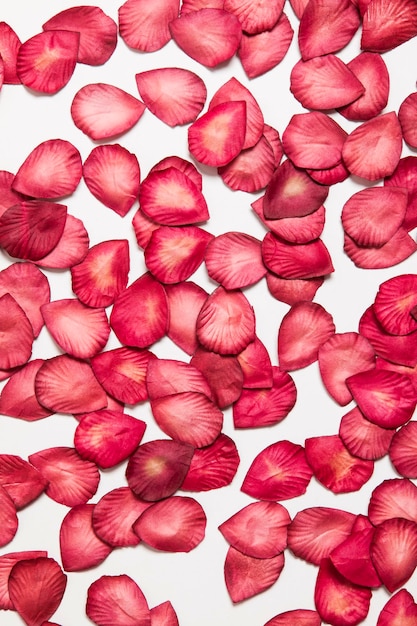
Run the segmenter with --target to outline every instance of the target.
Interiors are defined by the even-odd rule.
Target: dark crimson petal
[[[54,614],[60,604],[66,588],[67,578],[60,566],[54,559],[45,557],[36,558],[18,561],[11,570],[8,583],[10,598],[14,607],[28,626],[37,626],[45,621]]]
[[[171,440],[155,440],[141,444],[131,456],[127,465],[126,478],[130,488],[140,498],[146,501],[155,501],[171,496],[181,485],[189,469],[194,450],[189,444]]]
[[[51,252],[57,244],[63,233],[67,215],[67,206],[59,204],[39,201],[24,201],[7,209],[0,218],[0,245],[7,251],[10,256],[35,261],[41,259]]]

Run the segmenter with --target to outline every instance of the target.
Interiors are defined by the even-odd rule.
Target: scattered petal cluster
[[[278,584],[289,555],[316,568],[316,582],[310,608],[298,607],[272,616],[264,626],[355,626],[367,618],[374,591],[383,587],[388,598],[376,626],[417,624],[417,606],[406,586],[417,566],[417,421],[413,420],[417,399],[417,274],[396,274],[395,266],[415,253],[417,244],[410,232],[417,227],[417,156],[402,156],[403,147],[417,148],[417,92],[409,93],[397,110],[386,111],[391,81],[384,54],[417,36],[416,0],[181,0],[128,0],[117,8],[117,22],[96,6],[73,6],[51,17],[24,43],[9,24],[0,23],[0,89],[26,89],[31,96],[47,98],[68,88],[80,64],[98,67],[108,62],[119,45],[140,59],[169,45],[213,73],[235,56],[241,63],[246,85],[233,75],[212,94],[198,73],[181,67],[155,67],[135,72],[131,94],[119,85],[91,81],[74,93],[68,116],[90,147],[88,157],[67,139],[52,137],[32,147],[15,173],[0,170],[0,249],[8,264],[0,273],[0,413],[11,419],[34,423],[58,413],[74,417],[73,444],[33,450],[28,458],[0,453],[0,547],[8,546],[18,532],[20,511],[42,496],[63,507],[58,561],[39,548],[0,554],[0,610],[15,610],[27,626],[45,626],[56,612],[65,593],[68,577],[102,564],[115,549],[130,548],[182,554],[199,548],[206,535],[208,519],[198,495],[236,485],[242,456],[234,440],[224,432],[230,410],[234,430],[266,429],[271,443],[244,460],[246,471],[239,490],[249,502],[217,526],[224,542],[224,584],[232,604],[243,602]],[[381,283],[354,330],[339,332],[331,312],[314,300],[324,282],[339,279],[326,238],[326,206],[333,187],[350,178],[359,188],[340,208],[341,243],[346,257],[359,271],[394,268],[392,277]],[[178,626],[182,621],[169,600],[150,608],[139,583],[123,572],[99,577],[85,590],[86,616],[97,626]],[[331,401],[346,412],[332,431],[291,442],[275,429],[297,406],[297,372],[314,364]],[[291,71],[288,89],[301,108],[282,130],[269,125],[248,85],[282,63],[291,44],[298,47],[299,59]],[[190,158],[168,155],[145,172],[138,156],[123,146],[123,137],[149,116],[178,133]],[[266,231],[262,239],[242,231],[239,224],[227,232],[212,233],[204,178],[217,175]],[[397,474],[374,488],[366,515],[320,504],[302,509],[302,498],[313,482],[334,495],[358,492],[372,477],[376,463],[385,456]],[[124,238],[98,239],[70,209],[82,184],[110,217],[131,223],[132,242]],[[249,290],[264,281],[270,297],[284,305],[285,313],[277,322],[277,354],[271,355],[260,338]],[[123,465],[124,483],[96,497],[104,473]],[[48,271],[70,280],[72,297],[57,297],[52,294]],[[39,334],[47,335],[57,353],[47,358],[35,358]],[[158,342],[167,339],[177,346],[184,359],[159,357]],[[346,64],[338,54],[360,34],[360,52]],[[213,287],[210,293],[194,281],[204,271]],[[133,275],[133,255],[143,260],[144,272]],[[150,419],[162,436],[149,437]],[[289,514],[292,498],[299,498],[297,513]]]

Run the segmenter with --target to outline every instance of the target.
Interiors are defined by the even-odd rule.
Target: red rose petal
[[[251,79],[261,75],[276,67],[284,58],[290,46],[294,33],[292,26],[285,13],[283,12],[277,22],[269,29],[254,35],[248,35],[242,32],[242,38],[237,53],[247,77]]]
[[[67,214],[67,207],[60,204],[38,201],[24,201],[7,209],[0,218],[0,245],[7,251],[10,256],[35,261],[41,259],[51,252],[58,242],[63,233]]]
[[[257,336],[255,340],[248,345],[237,357],[243,373],[243,388],[251,389],[264,388],[271,388],[273,381],[273,374],[271,362],[267,349]]]
[[[63,30],[54,30],[39,33],[28,40],[21,45],[18,52],[16,68],[18,77],[23,84],[37,92],[48,94],[54,94],[61,90],[69,81],[75,69],[78,55],[80,36],[78,32]]]
[[[246,287],[259,281],[267,272],[262,260],[261,242],[254,237],[241,232],[228,232],[215,237],[209,242],[205,254],[205,263],[210,277],[218,282],[226,289],[231,290]]]
[[[403,478],[385,480],[373,490],[369,503],[368,512],[369,518],[373,525],[378,525],[392,518],[402,518],[413,521],[417,523],[417,488],[409,479]]]
[[[150,610],[151,620],[151,626],[179,626],[179,623],[177,615],[170,601],[166,601],[154,607]]]
[[[21,43],[20,39],[10,25],[3,21],[4,22],[0,22],[0,55],[3,61],[4,67],[4,84],[20,84],[21,81],[17,75],[16,66],[18,53]]]
[[[223,414],[214,403],[208,397],[201,393],[191,392],[183,392],[152,400],[151,405],[153,415],[158,425],[164,433],[176,440],[187,443],[195,447],[203,447],[212,444],[220,433],[223,425]]]
[[[121,216],[125,216],[138,197],[140,180],[140,168],[136,156],[117,143],[110,145],[100,145],[93,149],[83,164],[83,177],[90,191],[98,200]]]
[[[273,297],[292,306],[301,301],[309,301],[313,300],[317,291],[324,281],[324,277],[320,277],[308,279],[288,279],[282,278],[269,271],[266,277],[268,289]]]
[[[296,609],[294,610],[284,612],[277,615],[267,622],[264,626],[294,626],[295,623],[298,626],[321,626],[321,619],[317,612],[313,610],[303,609]]]
[[[270,180],[275,169],[275,158],[273,150],[270,144],[263,135],[258,142],[253,146],[240,152],[231,162],[224,166],[219,168],[218,172],[224,183],[232,189],[250,192],[258,191],[266,186]]]
[[[195,448],[188,471],[182,484],[181,489],[187,491],[207,491],[223,487],[231,483],[237,471],[240,461],[238,451],[234,442],[228,436],[221,433],[215,441],[208,446],[201,448]]]
[[[169,26],[170,22],[177,17],[179,10],[179,0],[157,0],[150,5],[146,0],[127,0],[119,9],[119,28],[120,34],[127,45],[134,49],[147,52],[152,52],[161,49],[171,38]]]
[[[417,565],[417,524],[407,519],[399,518],[393,518],[384,521],[376,527],[371,546],[371,558],[380,578],[387,589],[392,593],[404,585],[413,573]]]
[[[159,171],[173,167],[179,170],[191,179],[200,191],[202,191],[202,174],[197,169],[195,165],[189,161],[178,156],[173,155],[164,158],[153,166],[149,171],[149,174],[155,171]]]
[[[13,566],[19,561],[24,560],[35,559],[41,557],[47,557],[47,551],[29,551],[14,552],[2,555],[0,558],[0,607],[4,610],[14,610],[13,604],[10,598],[8,588],[8,579]]]
[[[220,87],[215,93],[209,103],[209,110],[210,110],[222,103],[236,101],[242,101],[246,102],[246,130],[244,143],[242,148],[246,149],[253,146],[258,142],[262,135],[264,126],[264,121],[263,114],[256,100],[249,90],[235,78],[233,77]]]
[[[212,394],[210,385],[204,375],[200,372],[196,366],[181,361],[165,359],[154,359],[148,363],[146,377],[146,384],[150,400],[153,400],[181,393],[191,392],[205,395],[212,400]]]
[[[346,0],[327,0],[323,1],[315,0],[310,0],[306,5],[301,15],[298,39],[301,55],[304,60],[338,51],[346,45],[352,38],[360,24],[360,19],[353,2]]]
[[[415,4],[412,0],[396,0],[393,2],[386,0],[372,0],[363,15],[363,23],[361,43],[361,49],[377,52],[385,52],[398,46],[417,35],[417,8]]]
[[[0,395],[0,413],[13,417],[29,421],[35,421],[51,415],[51,411],[42,406],[38,401],[35,392],[35,378],[40,368],[45,361],[41,359],[35,359],[30,361],[20,369],[11,375],[9,380],[3,388]]]
[[[235,428],[253,428],[273,425],[279,423],[285,418],[295,405],[297,393],[295,385],[290,375],[287,372],[281,371],[278,367],[272,366],[272,387],[264,389],[243,389],[238,400],[233,404],[233,422]]]
[[[134,405],[147,399],[148,395],[146,387],[146,377],[147,367],[150,360],[156,358],[150,351],[137,349],[121,347],[113,350],[102,352],[94,357],[91,361],[93,371],[97,379],[106,391],[119,401],[128,404]]]
[[[189,355],[193,355],[198,346],[198,342],[196,334],[196,324],[199,312],[208,295],[204,289],[192,281],[184,282],[165,286],[169,310],[169,318],[167,332],[168,337],[185,352]]]
[[[47,328],[58,345],[71,356],[82,359],[92,357],[103,349],[109,337],[110,329],[104,308],[90,308],[83,304],[77,299],[68,299],[58,300],[42,305],[41,310]]]
[[[392,237],[384,244],[380,247],[376,247],[366,248],[358,246],[349,236],[345,234],[344,243],[344,250],[357,267],[364,269],[381,269],[391,267],[403,261],[413,254],[417,248],[416,243],[404,228],[400,227]]]
[[[0,486],[0,547],[8,544],[14,537],[18,528],[18,520],[16,512],[16,507],[12,499],[4,488]]]
[[[416,201],[417,183],[416,179],[417,167],[417,158],[412,156],[401,158],[393,174],[384,180],[384,185],[389,186],[404,187],[408,192],[408,202],[403,227],[409,230],[413,229],[417,223],[417,205]]]
[[[82,261],[71,268],[72,286],[73,292],[82,303],[90,307],[106,307],[113,303],[116,298],[126,287],[128,279],[129,263],[129,250],[127,240],[112,240],[110,241],[103,241],[90,248]]]
[[[117,24],[98,7],[94,6],[79,6],[64,10],[55,15],[42,25],[43,31],[56,30],[74,31],[80,33],[78,56],[76,61],[95,66],[104,64],[108,60],[115,50],[117,42]]]
[[[266,189],[263,204],[263,209],[264,217],[268,220],[275,220],[285,218],[292,218],[305,216],[317,210],[323,203],[327,197],[329,191],[328,187],[317,184],[302,170],[294,167],[290,160],[286,160],[277,168]]]
[[[236,53],[241,39],[242,27],[237,17],[225,10],[214,8],[204,8],[184,14],[179,18],[175,19],[168,25],[172,37],[178,46],[191,58],[208,67],[214,67],[228,60]]]
[[[417,446],[417,421],[410,421],[399,429],[393,436],[389,450],[389,457],[397,472],[401,475],[407,478],[417,478],[416,450]]]
[[[374,469],[374,465],[373,461],[360,459],[351,455],[343,443],[342,439],[337,435],[328,435],[308,438],[305,442],[305,448],[306,458],[317,480],[334,493],[347,493],[359,490],[370,478]]]
[[[417,329],[417,321],[412,317],[411,312],[417,303],[417,294],[416,290],[417,280],[417,276],[412,274],[406,274],[391,278],[380,285],[379,290],[376,296],[374,306],[374,311],[378,321],[387,332],[394,335],[406,335]]]
[[[400,626],[409,622],[410,624],[417,619],[417,607],[411,594],[405,589],[399,591],[389,599],[381,611],[378,618],[377,626]]]
[[[172,166],[165,169],[152,171],[142,182],[139,193],[139,202],[145,215],[159,224],[171,226],[179,226],[206,221],[209,217],[207,204],[200,190],[192,179],[185,173]]]
[[[81,504],[71,509],[63,519],[60,530],[60,544],[61,558],[64,570],[69,572],[80,571],[88,569],[102,563],[113,550],[111,546],[103,542],[94,532],[92,521],[93,510],[95,505],[91,504]]]
[[[287,544],[287,528],[291,520],[288,512],[281,504],[273,502],[256,502],[246,506],[220,525],[219,530],[231,546],[248,556],[263,559],[267,559],[276,556],[284,550]]]
[[[60,355],[45,361],[37,373],[35,380],[35,392],[38,400],[41,404],[55,412],[74,413],[82,413],[102,409],[107,405],[107,398],[104,391],[96,379],[89,364],[66,355]]]
[[[94,140],[107,139],[124,133],[131,129],[138,121],[146,108],[144,104],[136,98],[118,87],[102,83],[85,85],[75,95],[71,105],[71,115],[75,125],[85,134]]]
[[[47,481],[35,467],[17,455],[5,454],[0,454],[0,484],[6,491],[11,498],[17,510],[21,509],[40,496],[47,486]]]
[[[190,362],[194,366],[200,370],[209,383],[213,399],[221,410],[230,405],[238,399],[242,391],[243,381],[243,373],[237,358],[232,355],[223,355],[208,351],[199,346],[194,354]]]
[[[404,220],[407,204],[407,193],[405,189],[391,186],[387,187],[371,187],[355,193],[345,204],[342,211],[342,222],[344,230],[355,242],[358,246],[371,247],[379,247],[385,244],[398,230]]]
[[[45,557],[36,557],[38,558],[23,559],[15,563],[10,573],[8,584],[10,598],[15,609],[28,626],[37,626],[47,620],[54,614],[60,604],[66,588],[67,577],[54,559]]]
[[[114,547],[125,547],[137,545],[140,541],[139,537],[134,533],[132,528],[133,524],[141,514],[151,504],[138,498],[129,487],[120,487],[105,494],[97,503],[94,508],[93,515],[93,528],[98,537]]]
[[[85,503],[96,493],[100,478],[98,470],[95,464],[82,458],[74,448],[66,447],[54,447],[34,453],[29,456],[29,461],[41,474],[48,483],[45,489],[46,495],[55,501],[70,507]]]
[[[410,378],[405,375],[383,369],[373,369],[350,376],[346,383],[360,409],[367,419],[373,423],[386,428],[395,428],[407,422],[411,417],[414,411],[417,399],[417,393],[412,384]]]
[[[0,297],[0,368],[5,369],[10,369],[22,365],[28,361],[32,353],[33,333],[32,326],[24,311],[10,294],[7,293]]]
[[[119,294],[115,301],[110,318],[110,324],[116,335],[121,342],[128,346],[143,348],[148,347],[165,335],[168,321],[168,306],[165,292],[161,284],[148,273],[146,273],[132,283],[129,287]]]
[[[244,493],[261,500],[274,501],[292,498],[304,494],[312,476],[312,472],[306,460],[304,448],[289,441],[280,441],[270,445],[257,455],[251,465],[244,479],[241,489]]]
[[[370,589],[356,585],[348,581],[338,573],[328,558],[321,562],[317,578],[314,597],[316,608],[322,620],[330,623],[336,626],[354,626],[364,620],[368,614],[371,597],[371,593]]]
[[[83,260],[88,252],[89,244],[89,237],[82,221],[69,214],[67,214],[63,232],[57,244],[48,255],[34,261],[38,266],[50,269],[69,269]]]
[[[243,148],[246,130],[246,100],[233,100],[221,103],[215,106],[198,118],[188,129],[188,141],[189,151],[196,160],[205,165],[216,167],[227,165],[238,155]]]
[[[356,76],[365,88],[365,92],[358,98],[350,104],[340,108],[339,113],[349,120],[358,120],[365,121],[379,115],[386,106],[388,101],[389,89],[390,81],[388,71],[382,56],[376,53],[368,52],[362,52],[346,65]]]
[[[264,591],[272,586],[277,580],[284,566],[284,554],[283,552],[278,555],[268,559],[253,558],[244,554],[232,547],[230,547],[227,553],[225,561],[224,570],[226,586],[229,594],[233,602],[237,603],[252,597]]]
[[[324,385],[331,396],[342,406],[348,404],[352,398],[351,394],[346,385],[345,380],[353,374],[372,369],[375,367],[375,355],[373,347],[367,339],[359,334],[355,333],[343,333],[341,334],[335,334],[331,337],[323,344],[319,347],[318,357],[320,372]]]
[[[290,89],[294,96],[305,108],[327,110],[340,107],[349,104],[361,96],[364,92],[364,87],[355,75],[342,60],[334,55],[317,56],[305,61],[301,60],[293,67],[290,77]]]
[[[118,411],[103,410],[92,412],[84,416],[76,429],[74,437],[74,444],[77,451],[83,458],[92,461],[102,468],[112,467],[127,459],[137,447],[143,436],[146,426],[145,422]]]
[[[91,584],[88,589],[87,595],[86,614],[97,626],[151,626],[151,619],[148,604],[142,591],[132,578],[123,574],[118,576],[102,576]]]
[[[281,321],[278,337],[278,354],[280,367],[287,371],[303,368],[314,362],[318,357],[319,348],[334,334],[335,328],[332,317],[321,305],[310,302],[299,302],[294,305]]]
[[[173,284],[186,280],[196,271],[203,261],[209,242],[213,239],[213,235],[198,227],[192,225],[179,227],[162,226],[153,232],[144,252],[146,266],[156,279],[163,283]]]
[[[352,174],[373,181],[391,175],[394,171],[400,159],[402,144],[401,126],[395,113],[391,112],[376,117],[364,122],[350,133],[343,146],[342,155],[345,165]]]
[[[368,460],[375,460],[384,456],[388,451],[395,430],[379,426],[371,422],[365,418],[359,409],[356,407],[342,417],[339,429],[339,435],[349,452],[356,457]]]
[[[171,496],[181,485],[187,473],[194,450],[191,445],[179,441],[167,440],[154,440],[142,444],[131,456],[127,465],[126,474],[127,481],[134,494],[146,501],[155,501]]]
[[[269,270],[283,278],[292,279],[302,278],[306,279],[320,277],[332,273],[334,269],[329,251],[324,243],[321,239],[317,239],[304,244],[291,244],[281,239],[273,233],[269,232],[265,236],[262,243],[262,249],[263,261]]]
[[[370,550],[375,530],[374,528],[365,528],[361,530],[352,532],[350,536],[343,541],[331,552],[330,557],[331,562],[341,575],[351,582],[364,587],[378,587],[382,584],[373,564],[371,558]]]
[[[393,335],[386,332],[378,321],[374,312],[374,307],[370,306],[363,314],[359,322],[359,332],[368,339],[378,356],[395,363],[409,367],[414,367],[417,363],[417,333],[415,332],[405,335]]]
[[[255,319],[253,310],[243,293],[239,290],[229,291],[219,286],[206,300],[199,313],[196,326],[198,340],[206,349],[223,354],[236,354],[242,351],[255,337]]]
[[[50,289],[48,280],[43,273],[30,263],[14,263],[0,272],[0,296],[9,293],[23,309],[32,325],[34,337],[38,336],[44,323],[40,309],[43,304],[49,302],[50,296]]]
[[[155,549],[170,552],[188,552],[195,548],[205,537],[206,517],[201,505],[197,501],[189,497],[173,496],[154,504],[145,510],[134,525],[134,530],[145,543]]]
[[[328,557],[334,548],[347,538],[351,532],[355,518],[354,514],[342,510],[325,507],[314,507],[297,512],[288,529],[288,547],[296,556],[316,565],[320,564],[321,560]]]
[[[281,14],[284,4],[284,0],[280,0],[271,6],[269,3],[262,2],[254,5],[248,0],[225,0],[224,5],[225,10],[235,15],[239,20],[242,26],[242,30],[249,34],[253,34],[271,29],[277,22]]]
[[[347,133],[331,118],[320,112],[312,112],[301,114],[297,114],[292,117],[282,136],[283,149],[295,166],[302,168],[324,169],[333,167],[341,162],[341,152]]]
[[[154,115],[170,126],[182,125],[193,122],[202,110],[206,100],[207,90],[203,80],[193,72],[182,68],[158,68],[139,73],[135,76],[139,93],[145,104]]]

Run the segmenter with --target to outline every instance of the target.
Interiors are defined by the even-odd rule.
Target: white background
[[[103,574],[128,574],[139,584],[151,607],[170,599],[182,626],[260,626],[282,611],[300,608],[314,608],[313,597],[317,568],[294,558],[286,551],[286,564],[278,582],[267,592],[234,606],[229,598],[223,579],[223,565],[228,546],[216,527],[253,500],[239,491],[242,481],[255,455],[268,445],[285,438],[302,445],[307,437],[337,433],[341,417],[352,407],[341,408],[325,393],[316,364],[292,374],[298,390],[297,405],[282,423],[266,429],[234,431],[230,409],[225,411],[224,432],[235,440],[242,462],[231,486],[216,491],[194,494],[205,510],[208,520],[205,540],[189,554],[170,554],[139,547],[114,550],[101,566],[87,571],[68,574],[68,586],[62,603],[52,620],[64,626],[80,626],[91,623],[85,615],[87,587]],[[75,127],[70,116],[70,106],[75,93],[86,83],[109,82],[138,97],[134,74],[151,68],[177,66],[194,70],[206,83],[209,101],[216,90],[232,76],[248,86],[260,104],[266,122],[282,134],[292,115],[304,111],[289,91],[289,73],[299,57],[296,34],[298,23],[287,0],[285,10],[296,32],[289,52],[279,67],[249,82],[237,58],[211,71],[188,58],[172,41],[156,53],[148,54],[131,51],[119,37],[115,53],[103,67],[78,66],[68,85],[54,96],[37,95],[21,86],[5,85],[0,94],[0,169],[15,173],[30,151],[45,139],[58,138],[69,140],[78,148],[84,162],[95,144]],[[318,291],[315,299],[333,316],[337,332],[357,331],[359,318],[375,297],[379,284],[391,276],[415,271],[415,255],[398,266],[385,270],[366,271],[356,268],[344,253],[340,215],[344,202],[366,182],[349,180],[332,188],[326,203],[326,224],[322,237],[330,252],[336,271]],[[143,253],[137,246],[131,223],[137,203],[123,219],[99,203],[81,182],[76,192],[66,201],[69,212],[83,220],[92,245],[107,239],[129,239],[131,262],[130,283],[145,271]],[[210,221],[203,227],[215,235],[229,231],[243,231],[262,239],[266,231],[249,206],[260,195],[229,191],[213,169],[204,168],[203,190],[210,210]],[[20,455],[25,459],[29,454],[52,446],[73,445],[73,436],[77,421],[70,415],[55,415],[32,424],[0,415],[0,452]],[[189,159],[186,127],[171,129],[146,111],[136,126],[116,141],[138,156],[143,178],[156,162],[172,153]],[[18,550],[41,549],[60,562],[59,527],[68,509],[43,496],[18,514],[19,528],[14,541],[1,549],[0,554]],[[358,493],[336,496],[312,479],[305,496],[282,502],[292,515],[308,506],[331,506],[366,515],[370,493],[383,479],[397,476],[387,459],[377,461],[373,477]],[[47,19],[74,4],[64,0],[18,0],[2,5],[0,19],[9,23],[23,41],[36,34]],[[268,348],[273,364],[277,365],[277,335],[281,319],[290,307],[271,298],[264,281],[244,291],[256,311],[257,334]],[[404,98],[415,90],[416,76],[417,40],[413,40],[384,56],[391,78],[390,99],[385,111],[397,111]],[[52,300],[72,296],[69,271],[45,271],[51,286]],[[94,502],[114,487],[125,485],[125,464],[103,473]],[[125,410],[149,423],[143,441],[165,436],[154,423],[147,403]],[[44,328],[34,345],[33,358],[55,356],[59,351]],[[165,338],[150,349],[160,357],[188,360],[187,355]],[[374,593],[366,625],[373,626],[389,595],[382,589]],[[339,55],[347,62],[359,53],[359,34]],[[210,292],[216,287],[202,267],[192,278]],[[97,4],[117,22],[118,3],[113,0],[101,0]],[[9,626],[23,624],[17,613],[0,611],[0,623]],[[354,125],[335,113],[337,122],[350,133]],[[0,270],[14,261],[0,251]],[[406,584],[411,594],[417,592],[417,575]],[[112,333],[107,349],[118,346]],[[404,145],[402,157],[413,153]]]

